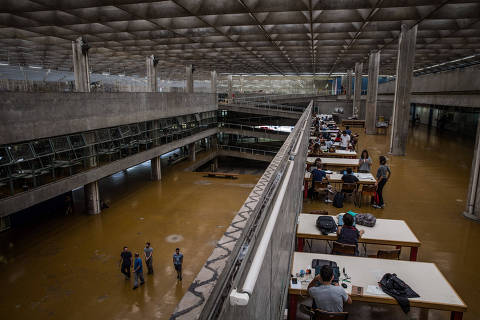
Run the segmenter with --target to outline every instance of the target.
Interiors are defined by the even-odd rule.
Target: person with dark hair
[[[370,158],[367,150],[363,150],[361,154],[361,156],[359,160],[359,172],[368,173],[370,173],[371,169],[372,160]]]
[[[134,290],[138,288],[139,284],[139,279],[140,281],[140,285],[142,285],[145,283],[143,275],[143,269],[142,260],[139,256],[139,254],[137,251],[134,256],[135,256],[134,265],[134,271],[135,275],[134,282],[134,286],[133,288]]]
[[[354,225],[354,217],[348,213],[343,214],[343,226],[338,226],[337,233],[338,237],[337,242],[341,243],[354,245],[357,247],[355,251],[358,256],[358,239],[364,234],[364,230],[358,230]]]
[[[346,172],[341,178],[344,183],[356,183],[360,180],[353,174],[352,168],[348,168],[347,167]]]
[[[378,169],[376,175],[377,181],[376,183],[378,199],[378,203],[374,203],[371,205],[375,208],[384,208],[383,191],[383,189],[385,185],[389,179],[391,175],[391,173],[390,168],[386,165],[387,161],[386,157],[385,156],[381,156],[379,157],[380,165]]]
[[[132,253],[129,251],[127,246],[125,246],[121,254],[120,264],[121,266],[121,271],[125,276],[126,280],[129,280],[131,275],[130,270],[132,262]]]
[[[349,127],[350,126],[346,126],[346,130],[344,131],[348,134],[346,135],[351,135],[352,133],[352,132]]]
[[[148,273],[146,274],[153,274],[153,249],[150,244],[150,242],[146,242],[146,247],[145,245],[144,252],[145,262],[147,266],[148,270]]]
[[[347,135],[346,131],[343,131],[341,137],[341,142],[340,146],[344,149],[348,149],[348,146],[349,148],[351,138],[350,135]]]
[[[316,309],[317,308],[329,312],[343,312],[343,307],[344,303],[352,304],[351,298],[343,288],[338,285],[338,283],[332,286],[332,281],[334,277],[333,270],[329,265],[323,265],[319,274],[309,283],[307,291],[313,300],[312,304],[312,308]]]
[[[177,278],[180,282],[182,279],[182,270],[183,258],[183,254],[181,253],[179,248],[176,248],[176,252],[173,255],[173,261],[174,267],[177,273]]]

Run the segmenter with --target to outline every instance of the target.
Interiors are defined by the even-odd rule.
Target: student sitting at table
[[[340,287],[338,283],[331,285],[334,278],[333,268],[328,265],[321,266],[320,272],[309,284],[307,290],[313,300],[312,305],[312,309],[320,309],[329,312],[343,312],[343,307],[344,303],[352,304],[351,298],[342,287]]]
[[[355,254],[358,255],[358,239],[364,234],[364,230],[359,230],[353,225],[354,217],[348,213],[343,214],[343,226],[338,226],[337,233],[338,237],[337,242],[347,244],[356,245]]]
[[[329,140],[326,140],[325,145],[328,150],[333,146],[333,141],[331,139],[327,139]]]
[[[351,135],[352,133],[352,132],[349,127],[350,126],[346,126],[346,130],[344,131],[348,134],[346,135]]]
[[[347,168],[346,171],[347,172],[343,174],[342,178],[341,178],[344,183],[356,183],[360,180],[353,174],[352,168]]]
[[[320,155],[321,151],[320,148],[320,144],[316,143],[315,143],[313,147],[313,149],[311,153],[316,156]]]

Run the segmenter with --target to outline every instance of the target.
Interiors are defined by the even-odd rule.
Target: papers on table
[[[366,293],[376,295],[385,295],[385,294],[381,288],[377,285],[368,285],[367,290],[366,288]]]

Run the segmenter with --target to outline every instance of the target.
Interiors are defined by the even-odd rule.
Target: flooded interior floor
[[[387,156],[392,175],[384,189],[384,200],[386,204],[384,209],[375,209],[365,204],[360,208],[356,207],[350,202],[344,202],[344,208],[338,209],[319,200],[305,200],[303,212],[323,209],[332,214],[349,211],[373,213],[377,218],[398,219],[405,220],[421,242],[418,254],[418,261],[434,262],[468,306],[468,310],[462,319],[471,320],[480,319],[480,251],[478,247],[480,243],[480,224],[464,218],[462,214],[466,206],[466,199],[473,153],[474,139],[463,138],[452,132],[439,134],[435,129],[429,130],[425,127],[418,127],[410,130],[406,157],[388,156],[389,136],[365,136],[362,128],[352,128],[353,132],[360,133],[358,150],[368,149],[373,161],[372,171],[375,175],[379,164],[378,158],[381,154]],[[351,313],[349,319],[425,319],[426,314],[417,309],[406,315],[402,313],[399,306],[390,306],[366,304],[355,302],[345,309]],[[429,310],[427,319],[449,319],[450,313],[443,311]],[[325,242],[317,241],[314,245],[315,252],[325,251]],[[377,249],[394,247],[369,245],[369,254],[375,254]],[[402,251],[402,260],[408,260],[409,250]]]
[[[0,314],[14,319],[167,319],[201,268],[206,259],[259,178],[259,175],[241,175],[237,180],[206,178],[200,172],[187,172],[183,170],[189,162],[181,162],[162,171],[162,182],[150,181],[150,164],[147,162],[111,176],[100,181],[100,196],[110,207],[97,215],[88,216],[82,213],[83,189],[74,191],[75,210],[72,215],[41,220],[33,224],[12,229],[0,234],[0,284]],[[127,281],[120,272],[119,262],[122,246],[128,246],[131,251],[142,253],[146,241],[150,241],[154,250],[154,276],[146,275],[146,267],[144,262],[145,285],[136,290],[132,290],[133,280]],[[178,246],[184,254],[183,282],[177,282],[172,263],[172,255]]]

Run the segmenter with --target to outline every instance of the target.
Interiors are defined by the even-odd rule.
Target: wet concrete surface
[[[371,212],[378,218],[401,219],[405,220],[422,243],[419,249],[418,261],[434,262],[468,306],[468,311],[463,315],[465,320],[480,320],[480,249],[480,224],[464,218],[462,214],[465,208],[474,141],[469,138],[463,138],[453,134],[438,134],[435,130],[429,131],[424,127],[410,128],[406,157],[388,156],[389,136],[365,136],[362,129],[352,129],[360,134],[359,150],[367,149],[374,162],[372,173],[376,173],[379,164],[378,155],[386,155],[393,174],[384,189],[384,198],[386,205],[384,209],[375,209],[365,205],[360,209],[346,201],[344,208],[339,209],[319,201],[305,200],[303,212],[307,212],[325,208],[331,215],[350,210],[357,212]],[[426,313],[418,309],[414,310],[408,315],[404,315],[398,306],[371,305],[356,302],[345,309],[351,313],[349,319],[426,319]],[[450,313],[443,311],[429,310],[427,319],[449,319]],[[402,259],[408,259],[409,250],[402,250]],[[381,247],[369,247],[369,254],[375,254],[375,250]],[[319,253],[326,246],[318,243]]]
[[[15,319],[167,319],[210,254],[213,248],[259,178],[255,175],[242,175],[236,180],[204,178],[201,173],[186,172],[182,169],[189,163],[182,163],[162,171],[163,180],[159,182],[150,181],[150,166],[148,162],[101,180],[100,185],[101,197],[110,207],[97,216],[89,216],[82,213],[83,189],[74,190],[75,212],[68,216],[60,216],[0,233],[0,315]],[[146,275],[144,263],[145,285],[132,291],[133,279],[127,282],[119,271],[119,256],[123,246],[128,246],[132,252],[143,252],[145,241],[150,241],[154,250],[154,276]],[[182,282],[177,282],[172,263],[172,255],[178,246],[184,254],[184,277]]]

